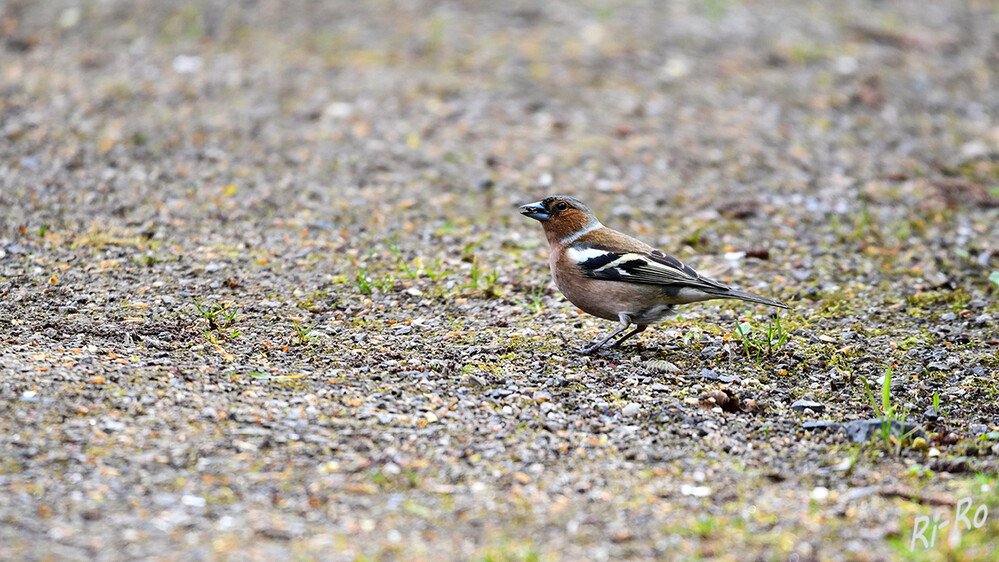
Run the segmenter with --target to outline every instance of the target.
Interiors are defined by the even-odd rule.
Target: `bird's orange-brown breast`
[[[550,259],[550,266],[556,286],[567,299],[586,313],[609,320],[618,320],[621,313],[636,315],[658,304],[664,304],[662,288],[656,285],[637,284],[588,278],[582,274],[578,267],[565,252],[553,253]]]

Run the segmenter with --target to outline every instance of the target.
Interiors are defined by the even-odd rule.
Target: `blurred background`
[[[517,221],[510,205],[557,191],[576,194],[602,212],[636,220],[633,229],[681,222],[686,234],[704,227],[697,220],[732,216],[772,224],[771,213],[794,208],[798,228],[860,213],[863,199],[878,210],[878,221],[902,221],[908,213],[964,203],[995,205],[999,52],[995,2],[782,2],[713,0],[706,2],[583,1],[579,2],[349,2],[207,1],[203,2],[10,0],[0,3],[2,49],[3,218],[11,225],[27,213],[45,222],[75,224],[106,216],[112,223],[158,223],[223,215],[229,221],[268,213],[350,226],[350,219],[331,209],[354,208],[393,215],[394,220],[450,219],[454,207],[470,222]],[[239,193],[216,207],[230,185]],[[703,240],[730,246],[722,233]]]

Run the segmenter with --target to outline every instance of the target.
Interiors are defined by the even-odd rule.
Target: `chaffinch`
[[[587,354],[594,352],[634,324],[634,329],[624,335],[609,347],[617,347],[631,337],[643,331],[651,324],[660,322],[670,316],[674,306],[713,299],[734,299],[788,309],[787,304],[754,294],[733,289],[700,274],[674,257],[666,254],[634,238],[604,226],[585,205],[572,197],[557,195],[520,207],[523,215],[540,221],[551,248],[549,264],[556,285],[566,298],[585,312],[598,317],[619,322],[618,329],[602,340],[580,352]]]

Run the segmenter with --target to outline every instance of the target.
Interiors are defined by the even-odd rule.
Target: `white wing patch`
[[[567,251],[567,255],[574,263],[579,264],[587,261],[590,259],[605,255],[609,252],[593,248],[579,249],[570,246]]]

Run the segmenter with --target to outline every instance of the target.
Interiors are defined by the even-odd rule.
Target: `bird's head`
[[[560,241],[564,243],[570,240],[573,236],[602,226],[589,209],[575,198],[561,195],[554,195],[534,203],[520,206],[521,214],[541,222],[545,232],[551,242]]]

